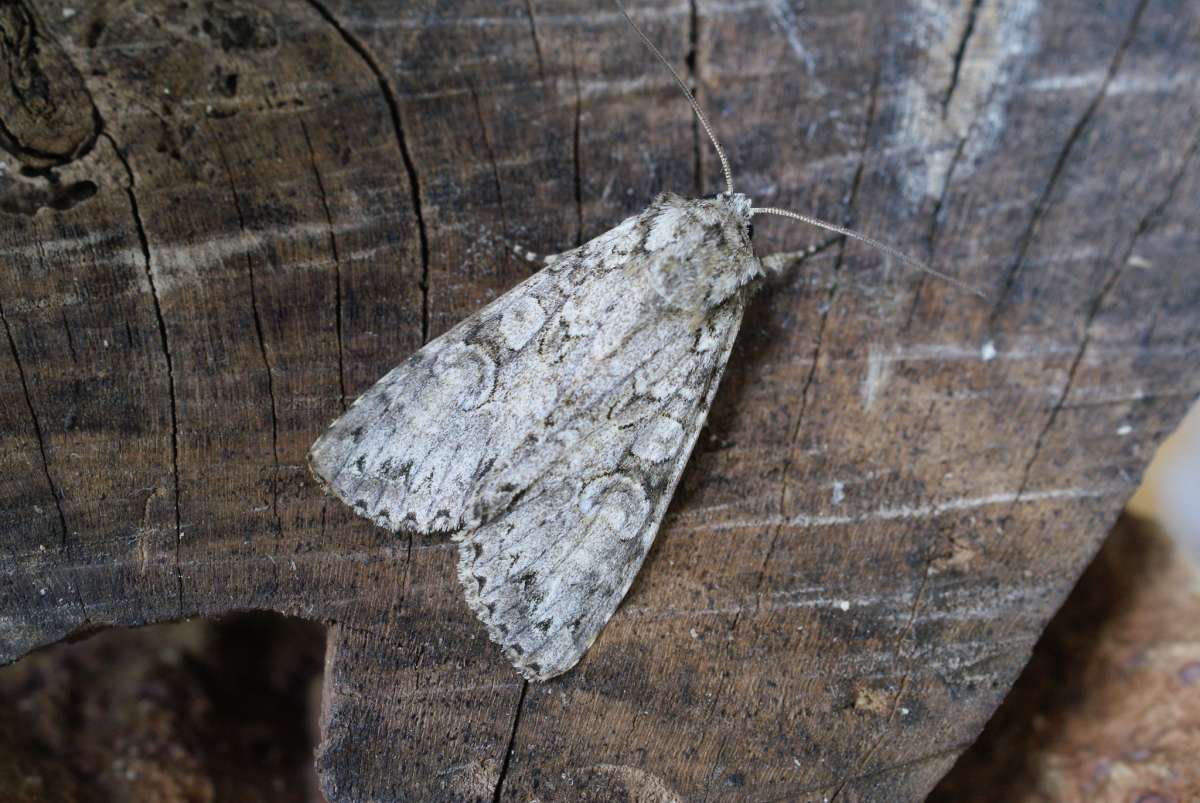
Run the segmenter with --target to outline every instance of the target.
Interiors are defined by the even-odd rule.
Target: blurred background
[[[1162,446],[1144,475],[1142,485],[1127,507],[1130,513],[1157,523],[1166,533],[1177,541],[1183,551],[1194,561],[1200,561],[1200,402],[1192,408],[1182,425]]]

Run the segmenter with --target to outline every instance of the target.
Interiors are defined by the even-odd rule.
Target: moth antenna
[[[557,255],[545,255],[534,252],[517,243],[509,241],[505,237],[505,242],[509,245],[513,253],[519,258],[529,263],[547,265],[553,261]]]
[[[770,207],[757,207],[751,209],[751,215],[769,214],[794,219],[854,239],[895,258],[911,267],[945,281],[962,290],[986,299],[988,295],[979,288],[943,273],[887,244],[844,227],[793,211]]]
[[[647,46],[667,69],[689,102],[698,119],[712,143],[720,160],[727,187],[727,194],[733,194],[734,190],[732,171],[724,150],[717,138],[708,120],[694,96],[681,77],[659,49],[639,27],[629,15],[620,0],[614,0],[618,8],[625,19]]]

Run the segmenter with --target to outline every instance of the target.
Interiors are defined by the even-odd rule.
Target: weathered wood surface
[[[1130,801],[1164,803],[1200,800],[1200,694],[1200,637],[1194,624],[1200,620],[1200,572],[1167,537],[1146,521],[1123,516],[1034,650],[1033,657],[979,740],[961,758],[930,799],[932,803],[956,803],[967,799],[980,803]]]
[[[984,303],[897,268],[857,245],[839,243],[769,283],[753,304],[717,403],[657,544],[628,599],[577,671],[543,687],[523,685],[464,607],[447,543],[380,533],[319,493],[303,465],[306,447],[347,402],[408,353],[519,280],[528,268],[505,254],[498,232],[540,251],[558,251],[609,227],[663,189],[716,191],[719,174],[681,100],[616,14],[590,3],[102,2],[0,2],[0,171],[0,538],[9,560],[0,589],[0,655],[5,661],[76,632],[261,607],[331,623],[318,772],[331,799],[907,799],[924,795],[981,728],[1132,489],[1152,450],[1200,391],[1197,132],[1200,7],[1180,0],[835,4],[650,2],[634,8],[650,34],[693,78],[733,158],[740,188],[762,203],[800,207],[880,235],[991,291]],[[761,254],[800,247],[820,234],[764,220],[755,239]]]
[[[32,803],[104,800],[156,803],[322,800],[311,758],[317,726],[324,628],[299,620],[256,612],[134,629],[111,629],[86,640],[53,645],[0,671],[0,784],[10,800]],[[1148,523],[1124,516],[1034,647],[1033,655],[995,715],[928,798],[936,803],[1034,801],[1193,801],[1200,792],[1200,698],[1192,692],[1200,682],[1200,643],[1193,625],[1200,613],[1196,568]]]

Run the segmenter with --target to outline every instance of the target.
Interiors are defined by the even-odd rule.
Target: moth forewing
[[[527,678],[545,680],[574,666],[618,607],[648,552],[710,406],[742,316],[744,298],[738,293],[705,316],[699,327],[681,310],[646,327],[610,360],[622,366],[623,374],[603,401],[559,424],[553,437],[555,457],[511,504],[477,528],[462,534],[458,572],[468,603],[512,662]]]
[[[749,202],[739,195],[694,201],[663,194],[645,211],[568,253],[410,357],[362,396],[315,444],[309,456],[314,471],[337,496],[377,523],[395,530],[450,531],[460,543],[460,576],[469,604],[517,667],[529,677],[544,679],[573,667],[615,610],[646,555],[711,402],[741,318],[745,285],[762,271],[748,241]]]
[[[564,296],[554,274],[544,270],[462,322],[406,359],[362,395],[315,443],[309,453],[309,465],[330,491],[358,512],[384,528],[425,533],[457,530],[471,524],[479,466],[462,458],[470,438],[484,438],[496,452],[509,450],[535,427],[539,412],[546,404],[531,396],[504,418],[497,417],[493,402],[498,383],[505,379],[496,372],[515,356],[544,321],[541,303],[559,303]]]

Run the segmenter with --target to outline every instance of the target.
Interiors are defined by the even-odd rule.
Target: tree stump
[[[665,189],[703,194],[721,189],[718,166],[686,103],[613,8],[584,2],[334,2],[0,1],[0,322],[0,540],[9,555],[0,594],[0,660],[91,630],[263,608],[329,623],[318,774],[330,800],[889,800],[921,798],[979,732],[1136,484],[1143,465],[1200,391],[1198,108],[1200,10],[1194,3],[1133,0],[1039,4],[1026,0],[849,4],[645,2],[631,12],[693,83],[731,155],[739,188],[761,205],[796,207],[879,236],[988,291],[984,302],[840,239],[767,282],[752,304],[717,401],[655,547],[625,603],[577,669],[545,686],[522,683],[464,606],[449,542],[382,533],[321,492],[305,468],[306,449],[324,427],[392,365],[528,275],[503,240],[560,252],[610,227]],[[761,222],[755,245],[761,254],[799,249],[822,235],[786,222]]]

